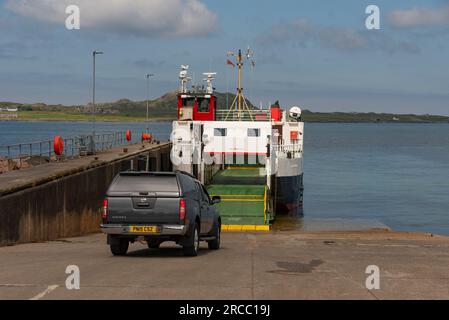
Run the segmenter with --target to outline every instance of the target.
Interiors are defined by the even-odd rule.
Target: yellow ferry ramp
[[[264,202],[264,199],[254,199],[236,198],[222,198],[222,202],[242,202],[240,203],[247,202]]]
[[[241,170],[250,172],[254,172],[258,173],[259,172],[261,167],[247,166],[230,166],[226,167],[226,170]],[[251,175],[254,176],[254,174]]]
[[[261,231],[270,231],[270,226],[268,225],[222,225],[221,230],[225,232],[242,232]]]
[[[242,167],[229,168],[219,172],[213,177],[213,181],[208,187],[209,194],[220,196],[222,201],[216,207],[220,213],[222,221],[222,231],[248,232],[255,231],[270,231],[270,220],[267,215],[267,196],[266,177],[261,174],[260,168]]]

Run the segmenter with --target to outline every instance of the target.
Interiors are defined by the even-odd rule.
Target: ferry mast
[[[233,111],[237,111],[237,117],[240,122],[245,112],[247,112],[251,121],[254,121],[251,111],[247,103],[247,101],[243,93],[242,82],[242,71],[244,58],[242,54],[242,50],[240,48],[237,54],[231,51],[226,55],[229,57],[236,57],[236,64],[238,68],[238,83],[237,94],[224,120],[228,120],[229,115],[233,114]],[[252,50],[248,47],[245,57],[249,61],[253,55]],[[254,67],[255,62],[251,59],[251,63]]]

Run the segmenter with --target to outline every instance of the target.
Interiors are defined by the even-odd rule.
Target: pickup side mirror
[[[221,197],[219,196],[213,196],[212,199],[212,204],[217,204],[221,202]]]

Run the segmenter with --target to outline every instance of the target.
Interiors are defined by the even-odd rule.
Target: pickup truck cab
[[[149,248],[158,248],[161,243],[167,241],[173,241],[182,246],[186,256],[197,256],[199,248],[199,241],[207,241],[209,249],[216,250],[220,248],[221,218],[214,205],[222,200],[218,196],[211,199],[203,185],[193,176],[187,173],[178,171],[173,173],[145,172],[122,172],[115,177],[107,192],[104,202],[101,229],[103,233],[107,234],[107,242],[110,246],[113,255],[126,255],[129,245],[142,237],[147,241]]]

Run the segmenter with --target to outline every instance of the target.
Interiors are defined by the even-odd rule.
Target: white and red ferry
[[[303,193],[303,150],[304,124],[301,120],[301,109],[295,106],[286,111],[276,103],[266,110],[255,108],[245,99],[241,85],[241,75],[244,59],[251,57],[250,49],[244,58],[240,49],[237,54],[227,54],[235,57],[238,68],[238,85],[237,94],[229,109],[219,109],[213,85],[215,73],[204,73],[205,86],[188,88],[189,79],[187,66],[183,66],[179,76],[181,85],[178,96],[178,120],[173,122],[172,139],[172,159],[175,169],[191,173],[207,186],[210,195],[219,195],[223,198],[219,209],[222,216],[224,229],[243,230],[267,230],[277,214],[282,213],[297,215],[302,214]]]

